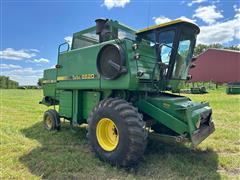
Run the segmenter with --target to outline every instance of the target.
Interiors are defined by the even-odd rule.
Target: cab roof
[[[138,34],[148,31],[159,28],[161,28],[177,24],[186,24],[190,25],[197,30],[198,34],[200,31],[200,30],[198,26],[194,23],[184,20],[180,19],[178,19],[164,23],[156,25],[151,26],[143,29],[141,29],[135,33]]]

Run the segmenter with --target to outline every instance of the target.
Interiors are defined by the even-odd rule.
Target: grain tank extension
[[[60,51],[66,43],[60,45],[57,64],[55,68],[45,70],[43,80],[43,98],[40,103],[49,106],[59,106],[59,111],[52,109],[44,112],[44,127],[49,130],[58,130],[60,126],[60,117],[69,120],[73,126],[88,123],[88,131],[87,136],[94,150],[100,159],[108,162],[113,165],[128,166],[136,163],[142,156],[146,147],[148,133],[155,133],[180,139],[188,139],[195,147],[214,131],[214,125],[212,119],[212,110],[207,102],[200,103],[191,101],[188,97],[177,95],[172,92],[179,92],[182,85],[187,79],[191,78],[188,74],[191,63],[193,51],[199,29],[197,25],[181,20],[177,20],[136,31],[116,21],[105,19],[97,19],[95,26],[89,28],[73,34],[72,45],[64,51]]]

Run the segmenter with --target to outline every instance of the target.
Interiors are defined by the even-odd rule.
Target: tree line
[[[9,77],[5,76],[0,76],[0,89],[15,89],[19,87],[19,83],[10,79]]]
[[[231,46],[224,46],[220,44],[213,44],[207,45],[203,44],[199,44],[195,47],[194,52],[194,56],[197,56],[205,51],[210,48],[222,49],[226,49],[231,50],[240,51],[240,47],[238,46],[233,46],[235,45]]]

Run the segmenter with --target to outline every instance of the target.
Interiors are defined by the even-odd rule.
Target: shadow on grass
[[[136,166],[129,170],[113,167],[99,160],[95,156],[86,138],[86,132],[85,128],[78,128],[73,132],[68,123],[63,123],[62,130],[58,132],[49,132],[44,129],[42,123],[35,123],[32,127],[22,130],[22,133],[28,138],[33,139],[38,141],[40,145],[33,149],[27,154],[21,157],[20,161],[29,168],[30,172],[45,179],[90,179],[105,179],[109,178],[122,179],[131,178],[154,179],[174,179],[178,178],[189,179],[219,179],[220,177],[217,172],[218,166],[218,157],[216,153],[210,149],[204,151],[196,150],[192,150],[182,145],[177,144],[162,143],[150,137],[147,149],[142,161]]]

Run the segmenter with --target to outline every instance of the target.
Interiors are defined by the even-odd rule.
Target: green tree
[[[237,46],[229,46],[229,47],[221,45],[222,44],[217,43],[215,44],[206,45],[204,44],[199,44],[195,47],[194,52],[194,56],[197,56],[205,51],[210,48],[223,49],[228,49],[238,51],[240,51],[240,48]]]
[[[194,52],[194,56],[197,56],[208,49],[208,46],[203,44],[199,44],[195,47]]]
[[[18,88],[19,84],[19,83],[10,79],[9,77],[5,76],[0,76],[0,89],[14,89]]]
[[[224,49],[228,49],[231,50],[240,51],[240,47],[238,46],[231,46],[227,47],[224,47]]]
[[[43,78],[39,78],[38,81],[38,83],[37,83],[39,87],[42,87]]]

